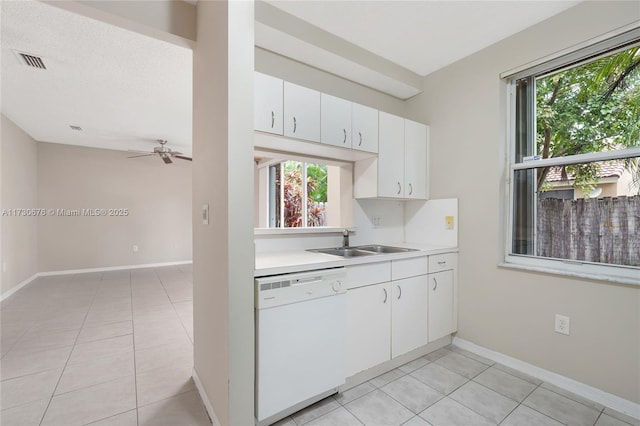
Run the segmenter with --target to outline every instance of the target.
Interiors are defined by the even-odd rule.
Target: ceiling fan
[[[147,156],[158,155],[161,157],[165,164],[169,164],[173,163],[172,158],[182,159],[183,160],[192,161],[192,158],[184,155],[181,152],[175,151],[165,146],[167,144],[167,140],[160,139],[156,140],[160,145],[154,148],[153,152],[137,151],[129,150],[129,152],[141,154],[128,157],[129,158],[134,158]]]

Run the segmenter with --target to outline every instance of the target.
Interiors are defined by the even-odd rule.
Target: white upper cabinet
[[[427,126],[410,120],[405,120],[405,136],[404,181],[405,185],[404,190],[404,198],[413,199],[427,199]]]
[[[284,81],[284,136],[316,142],[320,142],[320,92]]]
[[[389,198],[404,198],[404,163],[405,159],[404,148],[404,135],[405,127],[403,118],[380,111],[379,116],[378,187],[378,196]]]
[[[351,113],[352,103],[346,100],[322,93],[321,96],[321,143],[347,148],[352,148],[352,118]]]
[[[427,163],[428,141],[428,126],[380,111],[378,121],[378,158],[360,160],[356,162],[354,170],[354,198],[373,198],[428,199]],[[357,140],[353,140],[354,147]]]
[[[256,130],[281,135],[283,135],[283,80],[257,72],[254,72],[254,125]]]
[[[352,148],[358,150],[375,153],[378,153],[378,110],[360,104],[352,103]]]

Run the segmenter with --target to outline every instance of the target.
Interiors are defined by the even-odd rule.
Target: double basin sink
[[[311,249],[306,251],[321,253],[349,258],[352,257],[367,256],[379,254],[400,253],[416,251],[416,249],[379,245],[364,245],[362,246],[329,248],[319,249]]]

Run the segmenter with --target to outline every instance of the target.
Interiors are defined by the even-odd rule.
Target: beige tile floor
[[[340,394],[329,397],[277,423],[277,426],[323,425],[446,426],[476,426],[493,425],[516,426],[557,426],[561,425],[610,426],[640,425],[639,421],[620,413],[519,372],[453,346],[448,346],[409,363]]]
[[[75,425],[155,425],[180,426],[210,424],[191,377],[193,353],[192,266],[181,266],[59,276],[41,277],[1,303],[0,422],[3,426],[42,425],[70,426]]]
[[[210,424],[191,378],[193,347],[192,275],[191,266],[172,267],[46,277],[40,278],[4,301],[1,306],[0,421],[1,426],[42,425],[117,425],[182,426]],[[411,362],[338,395],[330,397],[279,422],[278,426],[321,425],[445,426],[502,425],[513,426],[562,425],[616,426],[640,425],[637,420],[455,347],[447,347]]]

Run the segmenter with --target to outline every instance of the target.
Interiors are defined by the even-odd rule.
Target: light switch
[[[209,205],[207,204],[203,204],[202,207],[202,222],[204,225],[208,225],[209,223]]]
[[[445,229],[449,230],[453,230],[454,228],[454,216],[445,216]]]

